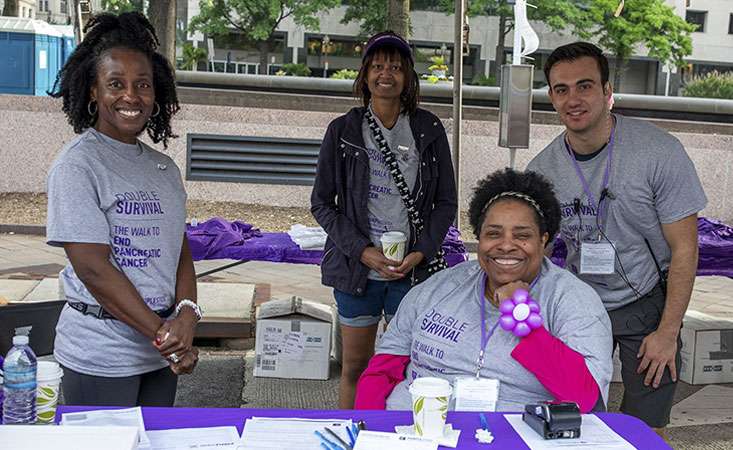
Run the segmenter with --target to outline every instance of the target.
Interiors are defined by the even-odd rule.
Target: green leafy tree
[[[207,51],[203,48],[198,47],[194,47],[191,43],[187,42],[183,44],[182,49],[183,62],[181,68],[184,70],[192,70],[197,67],[199,61],[207,59]]]
[[[535,2],[538,8],[527,8],[529,19],[545,22],[552,30],[559,31],[569,28],[583,17],[584,12],[579,7],[576,0],[544,0]],[[506,37],[513,27],[513,5],[508,4],[506,0],[472,0],[468,3],[466,12],[470,16],[495,16],[499,18],[499,25],[497,39],[497,63],[495,69],[494,76],[497,80],[500,75],[500,67],[502,63]],[[387,22],[388,0],[351,0],[346,10],[342,23],[346,24],[355,20],[360,23],[362,35],[370,35],[385,29]],[[410,3],[414,7],[424,8],[440,11],[451,16],[455,10],[454,0],[435,0],[433,1],[414,1]]]
[[[102,9],[105,11],[117,14],[135,11],[142,12],[144,7],[143,0],[102,0]]]
[[[560,32],[584,20],[586,13],[577,0],[543,0],[531,2],[537,8],[527,7],[527,15],[530,20],[543,22],[553,31]],[[500,80],[501,66],[504,62],[504,50],[508,33],[514,28],[514,22],[513,5],[504,0],[471,0],[466,11],[469,16],[494,16],[499,18],[499,24],[497,35],[496,62],[494,69],[493,78]],[[446,14],[452,14],[455,9],[454,0],[439,0],[441,8]]]
[[[353,21],[359,22],[360,28],[360,33],[363,37],[370,36],[386,29],[387,25],[388,0],[353,0],[348,3],[347,8],[341,21],[342,24],[347,24]]]
[[[619,5],[619,0],[594,0],[586,2],[585,14],[576,24],[576,33],[584,39],[591,39],[615,57],[614,89],[619,90],[627,61],[642,44],[648,51],[648,55],[664,63],[680,67],[685,65],[684,58],[692,53],[692,43],[690,35],[695,29],[694,25],[688,23],[682,18],[676,15],[671,7],[665,4],[664,0],[626,0],[623,9],[618,17],[614,15]]]
[[[259,73],[265,74],[267,69],[268,55],[274,46],[274,34],[277,28],[285,18],[292,17],[295,23],[309,30],[319,30],[319,24],[318,13],[333,8],[339,4],[341,0],[200,0],[200,13],[191,19],[190,28],[194,31],[200,31],[210,36],[225,36],[235,31],[241,34],[246,40],[254,42],[260,53],[260,64]]]

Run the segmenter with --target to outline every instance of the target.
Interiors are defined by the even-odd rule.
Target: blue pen
[[[323,434],[316,430],[313,432],[322,440],[322,444],[325,444],[324,443],[328,446],[329,450],[343,450],[342,447],[326,438]]]
[[[479,415],[482,428],[487,431],[489,431],[488,423],[485,415],[483,414],[485,413],[480,413]]]
[[[356,442],[356,438],[354,432],[353,432],[351,427],[353,427],[355,427],[356,426],[352,424],[350,428],[347,425],[346,429],[350,440],[350,445],[354,446]]]

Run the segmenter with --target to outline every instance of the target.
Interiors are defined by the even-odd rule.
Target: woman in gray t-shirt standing
[[[408,290],[444,266],[440,249],[457,210],[456,190],[449,145],[442,123],[435,115],[418,107],[419,83],[409,42],[392,32],[386,31],[372,36],[365,46],[361,68],[353,86],[355,95],[362,100],[363,106],[355,108],[330,123],[320,149],[316,177],[311,198],[311,210],[316,220],[328,234],[321,266],[323,284],[333,287],[340,320],[343,348],[339,403],[341,409],[352,409],[356,382],[372,355],[379,321],[382,316],[389,322]],[[395,255],[388,259],[382,249],[381,237],[387,232],[400,232],[407,241],[403,257]]]
[[[185,193],[178,168],[170,158],[139,141],[138,136],[145,130],[153,142],[166,144],[172,136],[170,118],[179,110],[172,67],[156,50],[158,43],[153,27],[141,13],[128,13],[117,16],[105,13],[92,18],[85,28],[85,37],[61,71],[52,95],[63,99],[63,109],[78,136],[66,145],[52,166],[48,176],[48,209],[47,240],[50,245],[63,246],[70,263],[59,275],[67,301],[58,321],[54,355],[64,369],[63,390],[66,403],[80,405],[173,406],[178,374],[192,371],[197,361],[197,350],[192,347],[195,326],[201,316],[196,301],[195,271],[185,235]]]

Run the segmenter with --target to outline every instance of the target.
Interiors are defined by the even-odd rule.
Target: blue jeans
[[[411,288],[410,280],[404,279],[393,281],[367,280],[364,296],[356,296],[334,289],[334,296],[337,304],[340,322],[344,325],[354,327],[368,327],[378,324],[384,312],[386,322],[389,322],[395,314],[402,299]]]

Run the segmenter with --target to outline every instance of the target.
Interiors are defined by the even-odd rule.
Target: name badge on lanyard
[[[615,273],[615,258],[616,256],[614,247],[609,242],[582,242],[580,252],[580,274],[587,274],[606,275]]]
[[[615,273],[616,250],[603,231],[605,220],[608,214],[608,207],[604,208],[604,201],[607,197],[615,137],[615,119],[612,125],[609,139],[607,159],[601,189],[601,195],[597,204],[589,183],[588,183],[575,157],[566,138],[565,142],[566,150],[589,202],[596,209],[596,221],[598,228],[598,241],[580,241],[580,274],[606,275]],[[578,206],[580,200],[576,198],[576,214],[581,218]],[[602,236],[606,242],[600,240]]]
[[[494,412],[496,409],[496,404],[498,400],[500,382],[495,379],[490,379],[470,377],[460,377],[455,380],[454,385],[455,411],[485,411]]]

